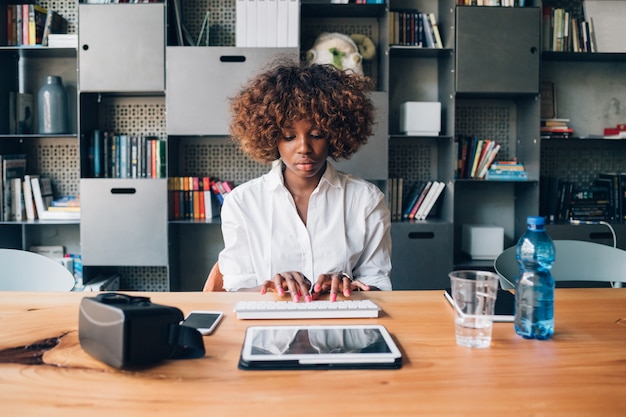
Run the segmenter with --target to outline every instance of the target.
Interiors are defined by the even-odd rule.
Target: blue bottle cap
[[[545,223],[545,218],[541,216],[528,216],[527,219],[527,225],[532,225],[537,226],[546,224]]]

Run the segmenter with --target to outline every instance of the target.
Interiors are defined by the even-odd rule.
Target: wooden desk
[[[244,330],[252,322],[238,320],[232,310],[237,299],[263,297],[249,293],[149,293],[154,302],[179,307],[185,313],[193,309],[221,309],[227,314],[214,335],[205,338],[206,356],[202,359],[169,361],[141,372],[120,371],[109,367],[88,356],[79,346],[77,330],[78,306],[83,294],[0,293],[0,367],[0,407],[2,416],[70,417],[169,416],[232,416],[243,417],[280,416],[434,416],[626,416],[626,289],[558,289],[556,296],[556,334],[551,341],[529,341],[516,336],[511,324],[495,323],[492,346],[488,349],[470,349],[457,346],[454,339],[453,312],[440,291],[407,291],[368,293],[385,311],[381,318],[343,320],[352,323],[378,322],[385,325],[396,339],[406,359],[401,370],[345,371],[241,371],[237,366]],[[41,364],[6,363],[7,349],[29,345],[46,338],[59,338],[61,343],[44,353]],[[311,320],[320,324],[329,320]]]

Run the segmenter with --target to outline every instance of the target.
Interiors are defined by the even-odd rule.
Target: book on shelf
[[[432,13],[428,13],[428,16],[431,30],[433,35],[435,47],[441,49],[444,47],[441,35],[436,18],[435,14],[431,12]]]
[[[50,36],[53,35],[64,34],[67,30],[67,20],[55,10],[48,9],[46,15],[42,36],[41,45],[46,46],[51,46],[49,44]]]
[[[164,178],[166,167],[165,153],[166,149],[166,142],[155,136],[143,136],[123,134],[114,134],[96,129],[89,134],[88,149],[89,169],[88,176],[98,178]]]
[[[430,189],[419,209],[418,209],[414,219],[419,220],[426,220],[431,213],[433,208],[440,198],[445,187],[445,183],[440,181],[434,181],[430,188]]]
[[[499,161],[492,163],[486,174],[486,179],[489,180],[518,181],[524,181],[528,180],[528,175],[523,164],[514,160],[512,161]]]
[[[487,172],[490,167],[494,163],[500,149],[501,145],[494,141],[489,139],[480,139],[476,137],[471,137],[467,136],[459,139],[459,152],[457,164],[457,177],[464,179],[482,179],[486,178]]]
[[[421,189],[420,194],[418,198],[411,209],[408,215],[408,220],[414,220],[418,211],[427,195],[429,191],[433,184],[433,181],[427,181]]]
[[[50,205],[51,206],[54,199],[51,179],[47,177],[36,177],[31,178],[32,191],[38,218],[42,220],[76,220],[80,219],[80,211],[59,211],[49,210]]]
[[[187,176],[168,177],[168,190],[170,194],[170,205],[168,209],[170,218],[174,220],[201,220],[210,219],[219,215],[220,205],[224,198],[233,187],[233,184],[227,181],[213,180],[209,177]]]
[[[11,204],[9,220],[12,221],[20,221],[24,220],[25,216],[24,203],[24,198],[22,190],[22,178],[12,178],[10,182]]]
[[[403,179],[398,177],[394,177],[392,178],[388,178],[387,183],[387,189],[388,207],[390,211],[391,221],[397,221],[402,219],[402,209]]]
[[[62,196],[55,199],[51,201],[49,208],[53,207],[56,208],[80,208],[80,196],[68,195],[66,196]]]
[[[31,179],[34,177],[39,177],[36,175],[30,175],[28,174],[24,176],[22,187],[23,185],[24,202],[26,218],[28,220],[35,220],[37,217],[37,213],[35,208],[33,196]]]
[[[48,47],[55,48],[76,48],[78,45],[78,34],[53,34],[51,33],[48,37]]]
[[[392,45],[433,48],[443,48],[443,40],[438,25],[435,14],[426,12],[421,12],[417,9],[406,8],[408,9],[397,9],[389,11],[389,43]]]
[[[545,119],[541,119],[541,125],[540,130],[541,134],[541,138],[548,139],[554,139],[561,138],[566,139],[572,137],[574,130],[569,125],[569,119],[565,118],[547,118]]]
[[[404,206],[402,212],[402,220],[408,220],[410,215],[411,211],[417,202],[427,182],[420,181],[416,181],[410,188],[404,201]]]
[[[542,37],[544,41],[543,48],[546,51],[561,52],[597,52],[598,48],[596,37],[595,25],[592,17],[585,14],[579,16],[579,10],[572,11],[563,7],[556,7],[544,6],[542,13]]]
[[[17,178],[21,180],[23,179],[26,172],[27,161],[25,154],[6,154],[0,156],[2,175],[0,178],[0,198],[1,204],[0,208],[1,220],[8,221],[11,219],[12,199],[13,198],[11,180]]]
[[[624,206],[626,198],[626,172],[617,171],[605,172],[607,171],[598,173],[598,179],[595,181],[606,185],[606,186],[609,191],[609,201],[610,221],[618,223],[623,223],[626,213]]]

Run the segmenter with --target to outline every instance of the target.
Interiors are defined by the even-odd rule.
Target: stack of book
[[[430,180],[432,181],[418,182],[415,184],[407,197],[407,203],[404,208],[402,215],[402,220],[424,220],[431,215],[438,212],[439,203],[445,187],[445,182]]]
[[[464,137],[459,140],[459,154],[457,174],[457,178],[464,179],[485,179],[488,171],[495,159],[501,147],[502,146],[493,140],[487,139],[479,139],[476,137]]]
[[[513,160],[514,161],[502,161],[494,162],[487,171],[486,178],[488,180],[517,181],[524,181],[528,180],[528,176],[523,164]]]
[[[577,191],[572,193],[569,203],[569,208],[566,219],[582,221],[606,221],[610,219],[609,215],[610,209],[609,190],[604,187],[593,187],[589,189]]]
[[[573,129],[569,125],[570,120],[565,118],[552,118],[548,119],[541,119],[541,139],[568,139],[572,137],[573,133]]]

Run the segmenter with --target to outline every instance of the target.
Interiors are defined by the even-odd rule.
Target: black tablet
[[[401,367],[402,359],[401,353],[384,325],[300,325],[278,326],[252,326],[247,328],[238,368],[247,370],[278,369],[396,369]]]

